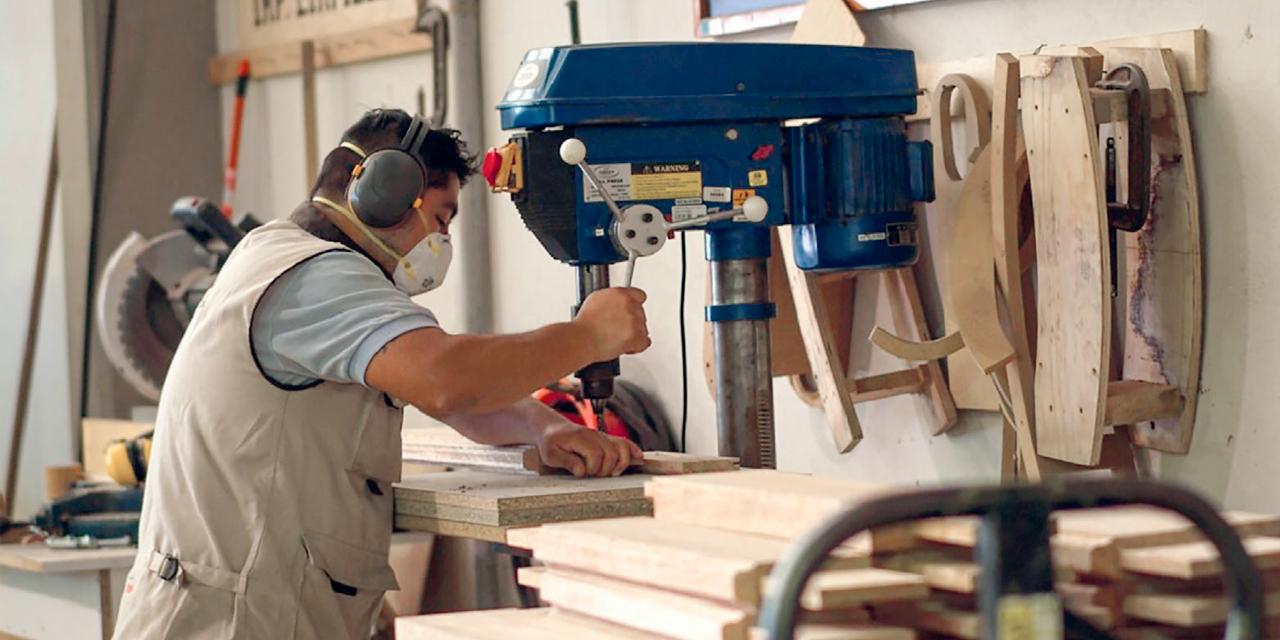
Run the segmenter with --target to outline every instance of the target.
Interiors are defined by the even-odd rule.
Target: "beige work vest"
[[[141,519],[139,553],[125,586],[115,636],[119,639],[367,639],[384,591],[399,588],[387,560],[393,514],[391,483],[399,480],[401,411],[383,394],[358,385],[327,382],[301,389],[278,388],[261,373],[251,349],[250,326],[255,307],[267,287],[289,269],[321,253],[345,248],[316,238],[289,221],[275,221],[248,234],[236,248],[193,317],[169,368],[160,400]]]

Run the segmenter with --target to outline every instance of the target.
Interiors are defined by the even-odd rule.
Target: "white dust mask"
[[[401,258],[393,274],[393,280],[397,288],[412,296],[427,292],[436,288],[442,284],[448,272],[452,255],[452,246],[449,235],[436,232],[428,235]]]
[[[371,231],[348,208],[321,196],[313,196],[312,201],[322,204],[342,214],[357,226],[372,242],[397,259],[397,265],[392,275],[395,286],[408,295],[413,296],[435,289],[442,284],[448,271],[452,256],[452,247],[449,235],[437,232],[430,233],[403,256],[388,246]],[[414,208],[425,229],[429,227],[425,214],[418,208]]]

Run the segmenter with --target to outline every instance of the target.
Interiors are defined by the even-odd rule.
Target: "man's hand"
[[[609,288],[596,291],[587,297],[573,322],[587,328],[592,336],[600,361],[612,360],[620,355],[638,353],[648,348],[651,343],[647,330],[645,313],[642,305],[647,296],[642,290],[633,288]]]
[[[629,440],[608,435],[570,423],[547,428],[537,439],[536,445],[544,465],[568,470],[578,477],[600,477],[617,476],[626,470],[633,460],[643,460],[643,453],[637,445]]]

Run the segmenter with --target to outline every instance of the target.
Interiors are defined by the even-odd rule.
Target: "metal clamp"
[[[1128,179],[1126,201],[1119,203],[1115,187],[1119,165],[1112,143],[1108,145],[1106,159],[1106,176],[1108,196],[1108,217],[1111,226],[1124,231],[1134,232],[1142,228],[1146,220],[1149,194],[1150,150],[1150,119],[1151,115],[1149,85],[1145,75],[1141,68],[1131,63],[1124,63],[1111,70],[1095,85],[1098,89],[1124,91],[1127,99],[1128,149]]]

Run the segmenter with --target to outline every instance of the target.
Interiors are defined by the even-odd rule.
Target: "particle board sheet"
[[[756,604],[760,601],[762,581],[789,544],[779,539],[644,517],[633,517],[554,524],[508,532],[508,544],[532,550],[535,558],[547,564],[604,575],[625,576],[627,580],[709,598]],[[847,569],[868,566],[868,556],[836,553],[826,564],[827,569]]]
[[[540,596],[543,601],[569,612],[601,618],[629,628],[670,637],[676,640],[747,640],[748,630],[755,621],[751,610],[745,607],[682,595],[674,592],[635,584],[605,577],[565,570],[551,570],[540,575]]]
[[[403,501],[397,503],[396,514],[417,516],[494,526],[524,526],[571,520],[647,515],[652,513],[651,505],[647,499],[640,498],[627,500],[594,502],[527,509],[482,509],[429,502]]]
[[[627,473],[642,473],[654,475],[676,475],[725,471],[731,471],[739,468],[737,457],[705,456],[677,452],[657,451],[646,451],[642,460],[633,460]],[[523,453],[524,458],[523,465],[526,470],[542,474],[565,474],[569,471],[544,465],[536,448],[526,448]]]
[[[395,485],[394,493],[398,512],[402,503],[413,502],[493,510],[549,508],[563,506],[627,501],[645,498],[643,486],[650,476],[642,474],[605,478],[576,478],[572,476],[525,476],[483,471],[457,471],[452,473],[428,474],[407,479]]]
[[[761,469],[744,469],[740,471],[686,476],[655,477],[645,487],[645,493],[654,502],[654,518],[791,539],[819,523],[826,518],[865,500],[898,490],[884,485],[826,478]],[[853,547],[876,552],[908,548],[915,543],[914,531],[909,525],[878,530],[874,536],[861,534],[852,541]]]
[[[398,529],[409,531],[428,533],[486,541],[506,544],[508,532],[516,527],[508,526],[494,526],[401,514],[395,514],[394,519],[394,526]]]

